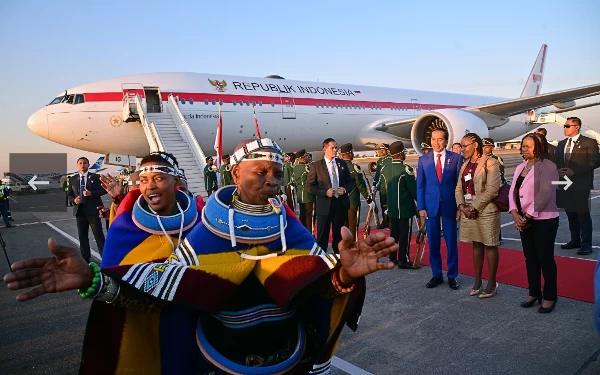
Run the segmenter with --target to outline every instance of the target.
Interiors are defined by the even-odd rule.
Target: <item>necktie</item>
[[[85,175],[82,175],[81,178],[79,192],[80,199],[80,203],[84,203],[84,195],[83,193],[85,185]]]
[[[572,138],[569,137],[569,139],[566,146],[565,151],[565,162],[567,163],[570,161],[571,153]]]
[[[332,188],[334,189],[334,195],[337,199],[339,196],[338,189],[339,185],[338,178],[335,169],[334,164],[334,160],[331,161],[332,176],[333,184]]]
[[[441,158],[442,154],[440,152],[437,156],[436,172],[437,174],[438,180],[441,184],[442,178],[442,162]]]

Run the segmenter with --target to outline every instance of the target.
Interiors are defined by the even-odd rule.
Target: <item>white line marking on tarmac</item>
[[[69,218],[65,219],[59,219],[47,221],[42,221],[30,222],[24,223],[14,224],[12,225],[16,227],[25,226],[41,224],[44,224],[48,222],[56,222],[65,221],[76,220],[73,218]]]
[[[14,198],[11,196],[8,197],[8,198],[16,203],[18,203],[18,201]]]
[[[339,358],[334,356],[331,362],[333,366],[349,374],[354,375],[373,375],[373,374],[362,369],[350,363]]]
[[[58,228],[49,222],[43,222],[50,227],[66,238],[75,244],[79,247],[80,246],[80,242],[69,234]],[[90,249],[92,255],[96,258],[100,260],[102,260],[100,254],[96,251],[92,249]]]
[[[521,239],[520,238],[516,238],[504,237],[503,235],[502,240],[517,241],[519,241],[520,243]],[[575,257],[573,257],[571,258],[587,260],[596,261],[595,259],[587,259]],[[591,246],[591,247],[596,249],[600,249],[600,246]],[[563,245],[567,243],[565,243],[556,243],[553,245]]]
[[[513,222],[515,221],[511,221],[507,223],[501,225],[501,228],[508,226],[515,223]]]

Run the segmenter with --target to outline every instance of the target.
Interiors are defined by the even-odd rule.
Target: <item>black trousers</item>
[[[81,256],[88,262],[91,260],[91,252],[89,242],[89,228],[91,227],[92,231],[98,247],[99,254],[102,255],[105,241],[105,237],[103,232],[101,220],[98,215],[94,216],[88,216],[84,214],[76,214],[76,220],[80,245]]]
[[[396,219],[390,218],[391,224],[390,236],[395,239],[399,246],[399,251],[394,253],[390,254],[391,261],[396,261],[404,263],[409,262],[409,233],[410,219]]]
[[[328,249],[328,245],[330,230],[332,231],[332,246],[334,253],[339,254],[338,245],[341,240],[341,229],[347,216],[347,210],[344,209],[340,198],[332,197],[330,204],[329,213],[326,215],[321,215],[317,214],[317,244],[324,250]]]
[[[583,246],[592,246],[592,222],[590,212],[590,190],[576,190],[573,194],[569,194],[568,198],[569,204],[565,205],[565,209],[569,224],[569,228],[572,241]]]
[[[534,220],[532,226],[528,229],[520,233],[523,250],[525,257],[529,288],[529,295],[537,297],[542,293],[541,281],[542,273],[544,278],[544,285],[543,289],[544,299],[550,301],[555,301],[557,297],[557,269],[554,257],[554,245],[559,225],[559,217],[554,219],[538,220]]]

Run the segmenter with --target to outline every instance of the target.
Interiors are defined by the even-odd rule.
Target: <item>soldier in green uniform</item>
[[[504,184],[506,183],[505,174],[505,167],[503,159],[499,156],[492,153],[495,147],[494,140],[491,138],[482,138],[483,146],[483,151],[485,155],[486,155],[499,161],[499,165],[501,177],[501,183]],[[502,242],[501,228],[500,230],[499,241]]]
[[[313,234],[314,222],[314,206],[315,196],[309,192],[305,187],[309,169],[309,165],[306,159],[307,154],[305,149],[303,149],[294,154],[297,162],[293,169],[293,180],[295,181],[296,189],[296,200],[299,206],[300,210],[299,218],[302,224]]]
[[[341,146],[339,156],[341,159],[346,161],[348,169],[355,181],[355,188],[350,192],[348,194],[350,202],[350,208],[348,211],[348,215],[344,223],[344,225],[353,233],[354,241],[356,242],[358,235],[358,229],[360,218],[360,209],[361,205],[360,196],[361,195],[365,198],[368,204],[372,204],[372,199],[369,195],[366,183],[361,170],[360,166],[352,161],[354,157],[353,150],[353,146],[350,142]]]
[[[483,143],[483,148],[484,154],[488,156],[497,160],[499,161],[500,167],[501,180],[502,184],[506,183],[505,176],[505,168],[503,159],[497,155],[493,154],[493,151],[495,147],[494,140],[491,138],[484,138],[482,139]]]
[[[380,205],[382,209],[382,220],[381,224],[376,229],[382,229],[390,227],[388,216],[385,212],[387,209],[387,199],[384,193],[381,192],[380,180],[380,176],[382,168],[390,163],[391,163],[392,159],[389,155],[389,145],[384,143],[379,146],[378,155],[380,156],[377,162],[377,167],[375,176],[373,181],[373,185],[375,188],[375,190],[380,192]]]
[[[213,158],[209,156],[206,159],[206,165],[204,169],[205,188],[208,195],[209,196],[218,189],[218,186],[216,172],[216,166],[213,165]]]
[[[230,156],[227,154],[222,156],[222,164],[220,168],[221,187],[232,184],[232,178],[230,170],[231,169],[230,160]]]
[[[283,168],[284,172],[284,177],[282,187],[287,198],[287,203],[289,207],[293,210],[295,210],[294,200],[293,193],[294,184],[293,173],[293,168],[295,156],[294,153],[286,153],[284,157],[284,164]]]
[[[399,141],[390,144],[391,163],[382,168],[380,186],[382,194],[385,194],[388,200],[388,213],[391,223],[391,231],[390,236],[394,238],[399,244],[399,252],[390,254],[390,259],[397,264],[399,268],[412,269],[412,262],[410,262],[409,251],[410,238],[409,237],[410,219],[416,215],[416,181],[413,168],[404,162],[405,158],[405,150],[403,142]]]

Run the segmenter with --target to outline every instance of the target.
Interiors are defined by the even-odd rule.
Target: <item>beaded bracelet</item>
[[[91,285],[86,289],[78,289],[78,292],[82,299],[87,299],[91,297],[89,296],[94,296],[101,288],[102,279],[101,274],[100,267],[96,263],[92,262],[88,264],[94,273]]]
[[[352,292],[355,288],[355,283],[351,284],[353,285],[349,287],[343,287],[341,282],[340,279],[339,272],[341,272],[341,268],[339,268],[339,269],[333,272],[332,273],[332,284],[338,293],[342,294],[346,294]]]

